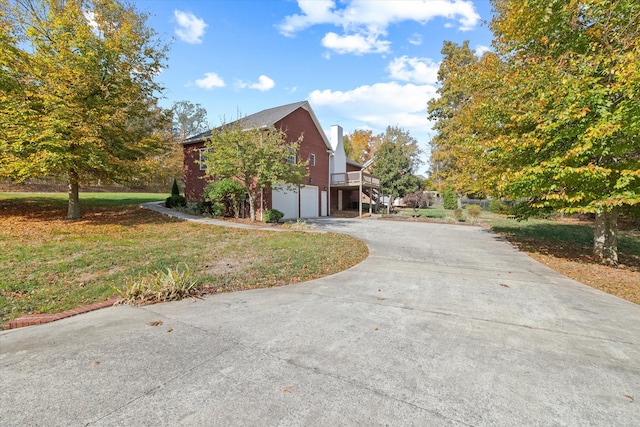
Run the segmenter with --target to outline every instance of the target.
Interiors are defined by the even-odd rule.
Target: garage
[[[305,186],[300,188],[300,218],[315,218],[319,216],[319,188],[316,186],[305,185]]]
[[[277,187],[272,190],[272,208],[281,211],[284,215],[285,219],[298,219],[298,194],[296,188]]]

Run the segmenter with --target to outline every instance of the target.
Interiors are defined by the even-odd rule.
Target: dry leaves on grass
[[[623,267],[616,268],[598,264],[593,262],[588,263],[580,260],[575,261],[534,252],[527,252],[531,257],[560,273],[574,280],[637,304],[640,304],[640,271],[635,271],[631,269]]]

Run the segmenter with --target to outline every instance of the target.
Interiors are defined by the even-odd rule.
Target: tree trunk
[[[594,238],[593,255],[595,260],[600,263],[615,266],[618,264],[617,246],[617,234],[618,228],[617,223],[619,211],[615,207],[610,211],[596,212]]]
[[[248,196],[250,209],[250,221],[254,222],[256,218],[255,199],[256,199],[252,194],[251,192],[248,192]]]
[[[71,168],[68,173],[68,210],[67,219],[77,219],[81,218],[80,212],[79,201],[79,177],[76,171]]]

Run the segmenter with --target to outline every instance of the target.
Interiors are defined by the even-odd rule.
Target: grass
[[[66,194],[30,194],[0,193],[0,240],[3,250],[0,255],[0,325],[25,314],[58,312],[105,299],[114,294],[114,288],[123,290],[126,284],[140,277],[149,277],[185,265],[201,290],[209,293],[289,284],[338,272],[358,263],[368,255],[366,245],[351,237],[332,234],[243,230],[179,221],[138,207],[138,203],[165,199],[167,195],[158,194],[112,193],[81,194],[80,199],[83,218],[75,221],[66,220]]]
[[[577,281],[640,305],[640,230],[637,223],[629,222],[620,227],[618,239],[618,253],[620,265],[616,268],[604,266],[595,262],[592,257],[593,235],[593,221],[587,219],[567,218],[545,219],[530,219],[526,221],[517,221],[498,214],[483,212],[478,220],[480,224],[489,227],[535,259],[557,271]],[[420,218],[424,220],[454,222],[452,212],[444,210],[443,206],[439,205],[419,210]],[[413,209],[401,210],[402,215],[410,216],[414,215]],[[463,222],[472,222],[466,214]]]

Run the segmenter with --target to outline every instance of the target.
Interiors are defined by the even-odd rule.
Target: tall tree
[[[251,222],[256,220],[256,206],[259,200],[260,191],[276,184],[293,185],[299,185],[308,174],[308,161],[299,161],[296,156],[301,138],[297,141],[289,141],[285,132],[273,128],[261,128],[243,129],[242,120],[238,120],[230,124],[222,126],[214,130],[211,137],[205,145],[210,154],[206,156],[206,173],[208,177],[215,179],[232,179],[243,185],[246,190],[249,200]]]
[[[470,100],[470,92],[466,90],[461,80],[468,77],[468,68],[479,61],[469,46],[469,41],[464,41],[461,46],[449,41],[444,41],[442,51],[443,57],[438,73],[438,82],[440,86],[437,91],[440,96],[428,102],[429,119],[435,122],[433,128],[437,133],[430,142],[431,148],[430,166],[433,178],[442,188],[451,187],[460,192],[466,189],[462,178],[466,176],[468,162],[461,147],[459,123],[460,119],[459,112],[465,101]]]
[[[453,115],[437,123],[449,132],[446,145],[453,155],[469,162],[449,176],[461,187],[469,186],[474,181],[494,195],[526,199],[531,209],[555,209],[565,212],[584,212],[596,214],[593,254],[596,260],[613,265],[617,264],[617,221],[619,210],[640,204],[640,96],[640,4],[630,0],[614,2],[602,0],[531,0],[525,5],[517,0],[493,0],[495,16],[490,26],[495,33],[494,48],[497,54],[485,54],[479,62],[463,66],[460,73],[449,77],[451,85],[465,93]]]
[[[356,130],[345,137],[345,151],[346,155],[362,165],[371,159],[372,159],[376,151],[380,144],[380,135],[374,136],[371,130]]]
[[[181,141],[189,137],[209,130],[211,127],[208,122],[206,109],[199,104],[194,104],[188,101],[179,101],[174,103],[172,107],[173,117],[173,133],[177,140]]]
[[[0,86],[0,176],[21,180],[35,176],[67,175],[69,185],[68,219],[80,218],[78,189],[81,182],[91,177],[116,181],[126,181],[139,172],[140,161],[151,155],[157,155],[167,147],[165,130],[170,122],[170,114],[158,107],[156,95],[163,90],[154,80],[164,66],[166,47],[159,40],[154,30],[146,26],[147,16],[116,0],[0,0]]]
[[[381,193],[393,197],[402,197],[407,194],[416,191],[421,185],[421,180],[414,175],[418,166],[422,163],[420,158],[421,152],[416,139],[411,136],[409,132],[397,127],[388,126],[384,134],[380,135],[380,145],[376,152],[375,160],[372,167],[373,174],[380,178]]]
[[[617,265],[617,219],[621,208],[640,203],[640,29],[640,3],[630,0],[530,1],[525,9],[520,2],[510,0],[494,0],[494,8],[497,13],[491,25],[496,37],[495,48],[509,63],[509,80],[528,84],[508,85],[513,94],[513,110],[522,112],[513,118],[514,130],[503,147],[511,169],[505,170],[500,180],[502,192],[528,198],[533,207],[552,207],[567,212],[589,212],[595,214],[594,257],[604,263]]]

